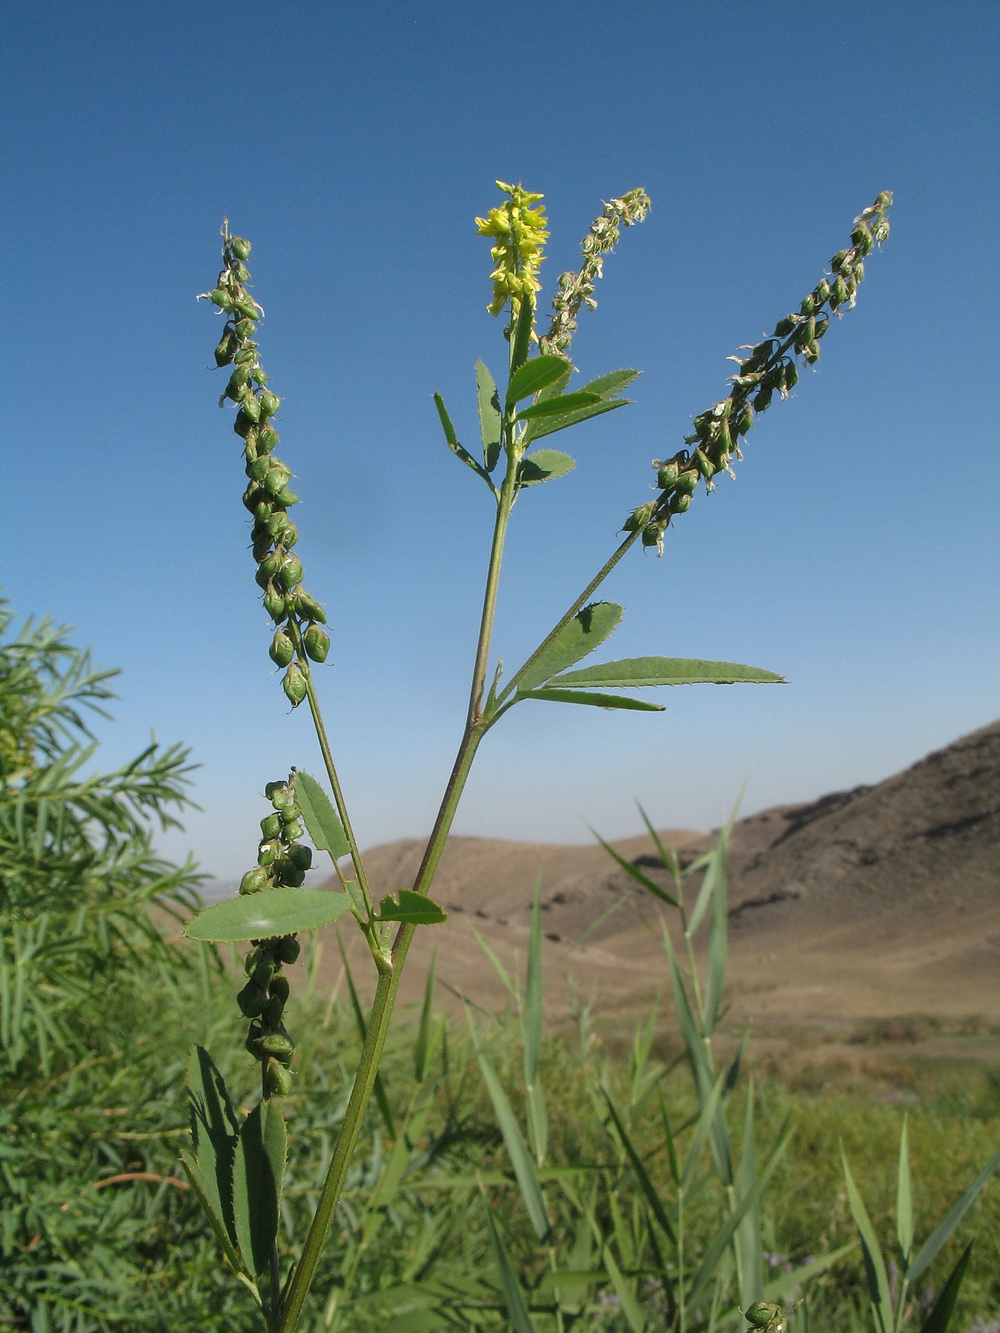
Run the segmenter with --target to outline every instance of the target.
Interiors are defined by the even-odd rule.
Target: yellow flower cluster
[[[521,299],[541,289],[536,275],[543,258],[542,250],[549,233],[545,225],[545,207],[535,207],[544,196],[524,191],[520,185],[513,186],[497,180],[497,187],[510,197],[504,204],[490,210],[486,218],[476,218],[478,234],[497,238],[490,253],[496,267],[491,274],[493,297],[487,308],[496,317],[510,301],[513,317],[517,317]]]

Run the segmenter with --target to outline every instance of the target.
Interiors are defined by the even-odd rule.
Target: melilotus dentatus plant
[[[306,588],[291,511],[297,502],[275,424],[280,404],[262,367],[257,336],[263,310],[249,291],[250,242],[223,229],[223,268],[207,299],[225,319],[214,357],[230,374],[222,400],[236,408],[234,428],[243,445],[255,575],[273,631],[269,652],[292,708],[308,703],[330,791],[302,770],[268,784],[256,865],[243,876],[238,897],[207,909],[191,920],[186,933],[197,940],[249,942],[245,981],[235,999],[246,1022],[246,1051],[261,1064],[261,1100],[241,1121],[220,1074],[205,1050],[196,1048],[190,1063],[192,1146],[184,1165],[230,1266],[258,1303],[267,1333],[288,1333],[297,1327],[369,1104],[407,951],[418,927],[442,922],[446,916],[429,894],[478,745],[504,714],[524,700],[653,711],[660,707],[624,692],[640,687],[703,683],[778,682],[778,674],[733,663],[649,656],[577,666],[611,635],[624,608],[592,597],[610,572],[636,543],[662,553],[668,529],[691,505],[700,485],[711,492],[720,473],[731,473],[757,416],[795,387],[801,366],[815,365],[832,316],[853,308],[869,254],[888,237],[891,195],[885,191],[855,219],[849,241],[795,311],[779,319],[771,335],[740,350],[727,395],[694,417],[692,432],[669,458],[654,461],[656,494],[628,513],[614,551],[519,669],[504,680],[498,664],[491,672],[491,637],[507,528],[521,489],[555,480],[575,467],[570,455],[542,444],[545,438],[627,405],[623,394],[639,372],[621,368],[575,387],[571,350],[580,311],[595,308],[594,288],[622,230],[643,221],[651,204],[641,188],[609,201],[584,237],[580,269],[559,276],[548,327],[538,324],[539,273],[548,232],[541,195],[497,181],[503,201],[476,224],[492,245],[490,314],[504,317],[506,367],[499,384],[482,359],[474,366],[481,450],[464,447],[440,393],[433,396],[447,446],[494,496],[495,518],[466,721],[454,765],[414,883],[375,903],[323,723],[313,671],[330,648],[323,606]],[[354,1084],[309,1231],[297,1261],[279,1254],[278,1229],[286,1147],[280,1100],[292,1086],[295,1043],[282,1017],[290,986],[285,970],[299,955],[298,935],[350,914],[367,942],[378,981]],[[305,887],[314,851],[302,841],[307,832],[314,848],[330,855],[339,885],[334,892]]]

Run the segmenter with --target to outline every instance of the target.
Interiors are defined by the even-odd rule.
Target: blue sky
[[[768,331],[817,281],[860,210],[884,187],[895,191],[891,241],[870,263],[858,306],[828,333],[819,370],[758,422],[737,477],[694,505],[669,534],[663,560],[633,550],[602,593],[628,607],[607,655],[667,654],[736,660],[781,671],[787,686],[674,689],[661,716],[524,703],[487,737],[456,826],[461,833],[569,842],[638,832],[637,799],[660,826],[712,827],[724,818],[746,780],[745,811],[878,779],[998,716],[997,381],[997,22],[993,5],[737,3],[462,3],[82,5],[57,3],[5,10],[2,269],[5,332],[5,590],[15,610],[67,621],[103,666],[121,666],[116,722],[102,729],[104,764],[124,761],[156,735],[192,745],[201,813],[162,845],[174,857],[192,847],[208,873],[228,878],[252,864],[266,781],[318,763],[304,708],[291,717],[266,653],[270,632],[252,579],[239,444],[216,401],[226,376],[209,368],[220,325],[194,294],[214,285],[221,217],[249,238],[263,362],[282,398],[280,455],[294,469],[306,586],[328,606],[334,646],[319,679],[344,785],[363,846],[427,831],[461,731],[491,523],[489,493],[443,446],[430,393],[442,391],[462,436],[475,435],[474,360],[503,365],[501,325],[487,315],[489,254],[472,221],[498,201],[496,176],[545,193],[552,233],[543,281],[574,265],[580,240],[604,199],[641,184],[654,200],[649,220],[625,235],[573,347],[585,378],[625,365],[643,369],[630,406],[561,437],[580,465],[571,476],[524,494],[515,511],[494,646],[514,668],[613,549],[627,511],[650,496],[650,460],[680,448],[692,416],[725,395],[730,353]]]

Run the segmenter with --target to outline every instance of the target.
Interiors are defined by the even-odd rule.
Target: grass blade
[[[908,1118],[904,1115],[900,1141],[897,1188],[896,1223],[903,1271],[908,1273],[909,1265],[912,1255],[914,1224],[912,1202],[912,1188],[908,1144]]]
[[[921,1333],[946,1333],[958,1296],[971,1255],[974,1242],[970,1241],[963,1252],[947,1280],[937,1301],[921,1328]]]
[[[480,1048],[473,1028],[473,1039],[477,1046],[478,1059],[497,1119],[531,1224],[540,1240],[545,1240],[549,1233],[551,1225],[534,1162],[505,1092],[485,1053]]]
[[[1000,1151],[998,1151],[954,1204],[925,1243],[907,1271],[907,1278],[911,1281],[926,1269],[937,1255],[980,1192],[989,1177],[1000,1163]]]
[[[491,1239],[497,1260],[503,1294],[511,1326],[518,1333],[536,1333],[507,1251],[503,1243],[484,1192],[483,1199]]]
[[[889,1284],[883,1255],[866,1207],[853,1179],[846,1156],[842,1150],[842,1158],[850,1207],[862,1243],[870,1301],[879,1333],[893,1333],[893,1311]]]

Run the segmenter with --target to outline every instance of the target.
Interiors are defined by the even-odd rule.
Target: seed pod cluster
[[[214,352],[217,366],[232,366],[229,382],[219,404],[230,402],[238,407],[233,430],[243,439],[247,481],[242,501],[252,517],[252,551],[257,567],[256,580],[262,592],[264,608],[276,627],[269,655],[284,672],[283,689],[294,708],[306,697],[306,681],[296,660],[296,640],[305,656],[322,663],[329,651],[329,636],[319,627],[327,622],[323,607],[304,589],[302,564],[292,552],[299,535],[287,512],[299,499],[290,486],[292,471],[273,453],[280,439],[273,422],[281,400],[267,388],[268,378],[261,367],[255,335],[263,310],[250,295],[246,285],[250,276],[244,262],[252,248],[245,238],[230,236],[226,222],[222,228],[224,265],[213,292],[201,294],[227,315],[224,332]]]
[[[641,531],[643,544],[663,550],[663,535],[673,516],[688,509],[698,481],[703,480],[707,491],[714,489],[714,477],[724,470],[732,475],[731,460],[742,458],[740,444],[759,414],[768,408],[775,393],[786,399],[799,378],[797,362],[813,366],[820,357],[820,341],[829,327],[830,312],[838,315],[855,304],[857,288],[864,276],[864,258],[889,236],[888,210],[892,201],[891,192],[885,191],[855,219],[851,247],[838,252],[830,262],[831,270],[803,300],[798,311],[779,320],[772,334],[755,345],[739,349],[746,355],[729,358],[738,363],[738,373],[731,377],[733,387],[728,397],[693,419],[694,432],[684,442],[693,449],[682,449],[666,461],[654,460],[659,498],[632,511],[624,526],[624,531]]]
[[[582,305],[591,310],[598,306],[594,295],[595,283],[602,275],[603,255],[612,251],[619,239],[621,226],[630,226],[643,221],[652,203],[644,189],[638,188],[607,202],[601,214],[591,225],[581,245],[583,263],[579,271],[560,274],[553,302],[554,313],[547,334],[539,339],[539,351],[545,354],[557,354],[568,358],[573,335],[577,327],[576,318]]]
[[[301,948],[295,935],[253,941],[244,965],[248,980],[236,997],[242,1014],[251,1021],[246,1043],[247,1050],[262,1062],[265,1093],[269,1096],[285,1096],[291,1089],[290,1061],[296,1045],[283,1026],[283,1011],[290,989],[282,967],[295,962]],[[285,781],[269,783],[265,792],[274,810],[262,819],[257,866],[243,876],[239,892],[245,895],[281,885],[300,886],[311,864],[312,850],[298,841],[304,832],[300,809],[295,801],[294,786]]]

